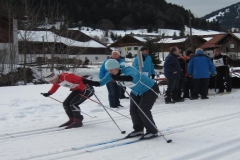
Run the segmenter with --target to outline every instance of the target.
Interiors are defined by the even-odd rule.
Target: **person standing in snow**
[[[178,57],[177,57],[179,61],[181,68],[181,74],[178,84],[178,99],[184,99],[182,96],[183,91],[184,92],[185,81],[186,69],[187,71],[186,66],[186,62],[183,58],[182,54],[180,53]]]
[[[194,52],[190,50],[189,49],[183,57],[184,61],[185,59],[186,65],[186,72],[184,76],[185,76],[185,79],[184,92],[183,98],[190,98],[192,93],[192,78],[188,76],[187,67],[190,59],[194,54]]]
[[[146,46],[142,47],[140,50],[142,53],[143,65],[142,70],[142,74],[143,74],[153,79],[154,79],[155,75],[154,67],[151,56],[149,55],[149,51],[148,47],[144,47]],[[138,57],[135,57],[133,64],[133,67],[138,70],[139,70]]]
[[[232,88],[231,78],[229,74],[229,68],[228,66],[231,61],[232,61],[228,56],[224,55],[221,54],[220,49],[214,49],[214,58],[213,56],[212,60],[216,68],[217,73],[215,78],[216,78],[218,89],[218,93],[223,93],[224,91],[224,80],[226,83],[226,90],[227,92],[231,92]]]
[[[48,97],[56,92],[60,86],[69,87],[71,92],[68,96],[64,101],[63,103],[63,107],[69,119],[68,121],[58,127],[62,127],[66,126],[66,129],[81,127],[83,124],[82,122],[84,117],[81,115],[81,111],[79,107],[79,105],[85,101],[87,99],[83,97],[85,96],[90,98],[94,93],[94,88],[85,84],[82,82],[83,78],[74,74],[70,73],[63,73],[59,74],[59,75],[53,72],[48,71],[43,74],[45,78],[46,81],[51,83],[52,84],[53,84],[52,88],[46,93],[42,93],[43,96]],[[80,94],[85,95],[81,96]]]
[[[113,80],[117,81],[119,83],[123,86],[127,86],[131,89],[130,98],[131,96],[130,105],[130,114],[132,119],[134,131],[129,134],[126,138],[129,138],[137,136],[141,136],[140,140],[141,139],[146,139],[153,138],[158,136],[158,131],[153,124],[155,124],[151,113],[151,110],[158,96],[156,95],[160,93],[157,85],[153,80],[146,76],[140,74],[140,72],[131,66],[129,66],[122,64],[120,66],[119,62],[113,59],[109,59],[105,64],[105,68],[110,72],[103,77],[100,82],[83,79],[83,83],[94,86],[102,86]],[[146,128],[146,132],[144,135],[144,126]],[[142,110],[145,114],[145,115],[140,111]],[[147,115],[148,119],[144,116]]]
[[[120,102],[119,98],[125,98],[124,94],[124,90],[118,85],[116,83],[113,79],[112,81],[108,82],[106,85],[108,92],[108,96],[109,104],[111,108],[115,108],[122,107],[120,103]],[[116,51],[112,51],[111,55],[111,59],[115,59],[116,60],[120,63],[125,62],[125,60],[124,59],[120,57],[120,52],[115,50]],[[108,74],[108,70],[105,68],[105,64],[108,59],[104,61],[100,68],[99,77],[101,79],[103,79],[106,74]],[[121,94],[121,97],[120,96]]]
[[[181,68],[180,63],[177,57],[179,56],[180,51],[178,47],[176,46],[170,48],[170,52],[166,58],[164,64],[164,74],[167,79],[167,86],[165,102],[167,104],[169,104],[177,102],[181,102],[185,101],[183,99],[179,99],[178,94],[178,86],[179,80],[181,77]]]
[[[194,79],[192,79],[193,83],[193,91],[191,99],[192,100],[198,99],[198,94],[202,95],[201,96],[201,99],[207,99],[210,97],[207,97],[208,91],[208,84],[210,76],[210,72],[212,76],[216,74],[215,68],[211,60],[208,56],[204,55],[203,49],[197,47],[195,55],[191,58],[189,63],[188,66],[188,75]]]

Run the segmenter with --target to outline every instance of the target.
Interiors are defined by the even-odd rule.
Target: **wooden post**
[[[142,52],[141,53],[139,49],[137,54],[138,56],[139,72],[142,74],[142,67],[144,67],[143,63]]]

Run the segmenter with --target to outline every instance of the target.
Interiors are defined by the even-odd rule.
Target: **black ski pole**
[[[131,120],[132,119],[128,117],[110,108],[103,105],[103,104],[96,101],[92,99],[81,94],[78,95],[84,96],[83,97],[88,99],[106,108],[119,114],[119,115],[123,115],[122,116],[127,118]]]
[[[226,86],[225,86],[227,90],[228,88],[228,84],[229,86],[228,82],[229,78],[228,80],[229,76],[228,72],[229,74],[228,64],[228,58],[226,58],[226,78],[225,76]]]
[[[216,92],[217,79],[217,74],[213,77],[215,78],[214,81],[214,91]]]
[[[60,103],[64,103],[54,98],[49,96],[49,98],[50,98]],[[81,111],[82,113],[90,117],[91,118],[96,118],[96,116],[93,117]],[[41,94],[42,94],[42,93],[41,92]]]
[[[159,133],[165,140],[167,143],[171,143],[173,141],[170,139],[167,140],[165,137],[156,126],[147,116],[139,106],[133,99],[127,91],[125,90],[129,97],[135,104],[142,113],[152,125]],[[121,87],[123,87],[121,83],[119,83]]]
[[[94,92],[94,95],[96,98],[100,103],[106,112],[115,124],[118,128],[120,130],[121,134],[125,134],[126,132],[127,131],[122,131],[115,121],[109,113],[101,102],[98,98]]]

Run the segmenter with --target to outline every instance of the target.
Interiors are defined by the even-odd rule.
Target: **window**
[[[131,47],[127,47],[127,49],[129,52],[132,48]]]
[[[236,47],[235,46],[234,44],[230,44],[230,48],[232,49]]]
[[[98,57],[95,57],[95,60],[98,60]]]
[[[134,47],[134,50],[138,50],[138,47]]]

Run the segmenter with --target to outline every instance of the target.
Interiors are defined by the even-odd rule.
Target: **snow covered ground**
[[[216,159],[221,160],[235,160],[240,159],[240,129],[239,125],[240,119],[240,108],[239,106],[240,90],[234,89],[232,93],[223,95],[213,95],[214,91],[210,90],[210,99],[206,100],[187,100],[183,103],[169,104],[165,104],[163,98],[158,98],[152,110],[153,116],[159,130],[165,135],[166,139],[173,139],[172,143],[168,143],[161,137],[150,140],[141,141],[136,142],[137,138],[116,141],[117,139],[122,138],[132,131],[132,122],[127,118],[110,110],[108,110],[122,131],[126,131],[126,134],[121,134],[120,130],[116,127],[102,107],[98,104],[89,100],[85,101],[81,106],[83,112],[93,117],[93,118],[84,115],[84,127],[66,130],[62,130],[56,127],[67,120],[67,118],[60,102],[54,100],[50,98],[43,97],[40,93],[48,91],[51,86],[49,83],[44,85],[33,85],[10,87],[0,87],[1,96],[0,107],[0,154],[1,160],[24,159],[44,160],[55,159],[59,159],[70,160],[74,159],[95,160],[137,160],[141,159],[148,160],[178,160],[197,159],[212,160]],[[107,93],[106,86],[102,87],[95,87],[96,94],[105,106],[108,106]],[[69,89],[61,87],[52,97],[62,102],[69,93]],[[125,107],[113,110],[129,117],[129,100],[125,99],[120,102]],[[97,69],[94,69],[88,73],[95,73]],[[97,100],[93,95],[92,99]]]

